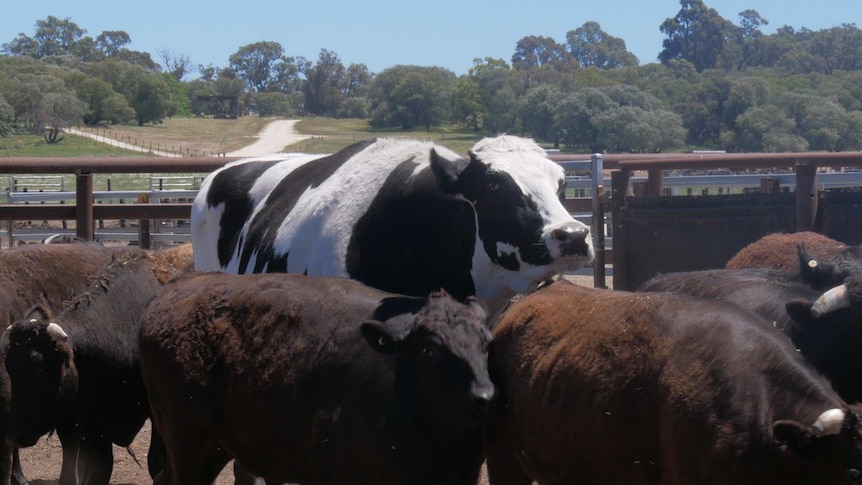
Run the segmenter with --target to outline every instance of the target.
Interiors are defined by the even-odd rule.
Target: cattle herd
[[[59,485],[109,485],[113,468],[113,445],[128,446],[149,418],[153,431],[146,465],[155,485],[210,485],[232,459],[236,483],[476,485],[484,462],[490,485],[635,484],[833,484],[862,482],[862,326],[862,250],[812,233],[772,234],[745,248],[722,269],[656,275],[634,292],[586,288],[555,277],[591,264],[594,256],[590,228],[572,218],[562,205],[566,175],[532,140],[511,136],[483,139],[464,157],[431,142],[395,139],[365,140],[332,155],[283,155],[232,162],[206,177],[192,207],[192,244],[157,251],[106,247],[89,241],[52,241],[0,250],[0,311],[5,323],[0,344],[0,484],[28,484],[16,453],[51,432],[58,435],[63,452]]]

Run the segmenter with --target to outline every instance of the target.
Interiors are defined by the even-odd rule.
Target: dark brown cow
[[[13,388],[6,439],[19,447],[33,446],[41,436],[55,430],[63,447],[63,461],[59,485],[108,485],[113,467],[112,444],[128,447],[150,414],[146,394],[140,375],[137,338],[140,319],[147,303],[157,294],[172,275],[192,264],[191,245],[160,251],[130,250],[119,253],[86,290],[55,316],[40,306],[25,318],[12,324],[0,337],[0,348]],[[153,475],[163,467],[164,456],[151,451],[149,459],[150,470]]]
[[[33,305],[40,305],[46,308],[59,309],[65,302],[84,290],[87,286],[111,260],[112,252],[98,243],[77,244],[41,244],[21,246],[0,250],[0,324],[4,329],[13,321],[22,317]],[[5,440],[0,439],[0,484],[27,484],[26,480],[21,472],[17,452],[8,447]],[[9,379],[0,359],[0,436],[5,436],[10,390]],[[13,473],[13,457],[15,464]]]
[[[664,274],[655,276],[641,285],[637,291],[656,292],[674,292],[729,302],[751,311],[764,318],[785,334],[818,371],[828,378],[837,392],[848,402],[862,401],[862,332],[862,280],[851,276],[846,283],[824,294],[788,275],[779,272],[760,269],[718,269]]]
[[[441,291],[426,298],[399,296],[373,289],[352,280],[285,274],[236,275],[209,273],[182,277],[150,303],[141,325],[140,346],[141,367],[155,421],[165,443],[169,462],[154,483],[180,485],[211,483],[231,457],[249,472],[271,484],[297,482],[307,485],[340,484],[475,485],[482,460],[480,426],[488,419],[494,390],[487,373],[487,349],[490,339],[484,306],[471,297],[463,305]]]
[[[847,405],[796,351],[789,341],[766,321],[732,304],[669,293],[631,293],[592,289],[560,281],[513,304],[496,326],[488,365],[506,410],[502,422],[488,430],[485,441],[491,485],[527,485],[534,479],[543,485],[572,484],[837,484],[859,479],[862,466],[862,426],[859,409]]]

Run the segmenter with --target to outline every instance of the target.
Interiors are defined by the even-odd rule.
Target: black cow
[[[560,281],[514,303],[495,327],[488,367],[506,408],[502,421],[485,434],[490,485],[527,485],[534,479],[543,485],[586,484],[721,484],[746,485],[841,484],[858,482],[862,474],[862,409],[845,403],[823,378],[769,322],[730,303],[671,293],[634,293],[592,289]]]
[[[469,161],[434,143],[404,139],[365,140],[327,157],[294,156],[283,160],[240,160],[210,174],[204,181],[192,207],[191,228],[196,270],[245,274],[283,272],[320,276],[348,277],[382,290],[419,297],[441,288],[460,300],[474,294],[488,306],[490,315],[496,315],[515,294],[533,292],[539,283],[561,272],[577,269],[593,261],[593,248],[588,226],[573,219],[563,206],[565,172],[534,141],[509,135],[481,140],[472,149]]]
[[[140,346],[141,367],[155,421],[168,451],[167,466],[154,483],[180,485],[211,483],[230,459],[269,484],[296,482],[308,485],[341,484],[475,485],[482,460],[480,426],[490,417],[494,388],[487,374],[487,349],[490,342],[484,306],[472,297],[463,305],[441,291],[425,298],[399,296],[377,290],[348,279],[269,274],[235,275],[215,272],[181,277],[150,303],[141,325]]]
[[[140,375],[137,338],[140,319],[146,305],[162,288],[172,274],[192,264],[190,245],[177,248],[160,251],[132,250],[117,253],[115,258],[85,291],[55,316],[42,307],[37,307],[25,318],[12,324],[0,337],[0,348],[12,385],[10,420],[6,433],[8,441],[19,447],[33,446],[41,436],[55,430],[63,447],[63,461],[59,485],[108,485],[113,468],[112,444],[128,446],[150,415],[146,393]],[[158,453],[158,435],[154,431],[148,465],[152,476],[163,467],[164,455]]]
[[[785,334],[809,361],[830,380],[842,397],[850,402],[862,401],[862,338],[862,285],[857,277],[831,291],[822,293],[799,281],[799,277],[769,270],[737,270],[723,269],[673,273],[659,275],[643,283],[637,291],[669,291],[730,302],[752,311],[769,321]]]
[[[49,245],[35,244],[0,250],[0,325],[4,328],[23,315],[34,305],[42,305],[47,308],[58,309],[67,301],[86,289],[88,285],[112,259],[112,252],[97,242],[77,244]],[[21,470],[18,452],[7,445],[6,440],[0,440],[0,484],[14,483],[20,485],[26,485],[27,481]],[[9,378],[2,364],[2,356],[0,356],[0,436],[5,436],[10,395]]]

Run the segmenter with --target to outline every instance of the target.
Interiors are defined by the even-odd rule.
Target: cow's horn
[[[68,336],[61,326],[55,323],[51,322],[47,326],[46,330],[49,336],[51,336],[53,340],[64,341],[68,340]]]
[[[845,412],[841,409],[836,408],[825,411],[818,417],[813,426],[816,436],[820,437],[839,434],[843,425],[845,417]]]
[[[0,336],[0,353],[4,354],[7,352],[11,342],[10,339],[10,335],[11,325],[6,328]]]
[[[816,300],[811,309],[812,315],[816,318],[828,313],[850,306],[850,296],[846,285],[842,284],[829,290],[824,293]]]

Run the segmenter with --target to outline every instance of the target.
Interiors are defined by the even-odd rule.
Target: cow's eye
[[[422,351],[425,356],[429,358],[433,358],[436,356],[436,352],[432,346],[428,345],[425,345],[427,346],[423,347]]]
[[[848,477],[852,480],[859,480],[861,476],[862,478],[862,472],[861,473],[859,469],[852,468],[848,470]]]
[[[492,182],[488,184],[488,190],[491,191],[497,191],[499,188],[499,184],[495,182]]]

